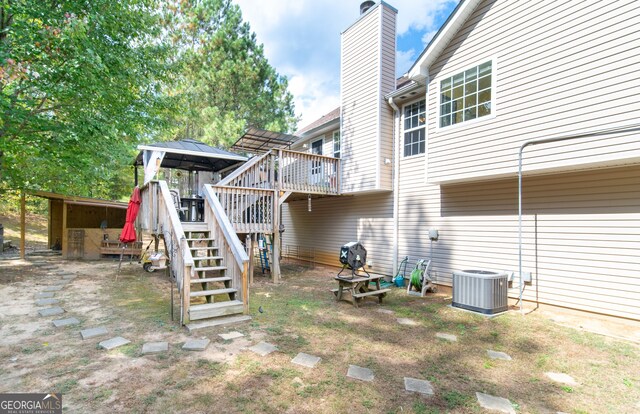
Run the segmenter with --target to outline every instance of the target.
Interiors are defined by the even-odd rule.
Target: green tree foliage
[[[0,189],[40,189],[70,194],[109,198],[127,197],[131,191],[132,177],[131,164],[136,152],[136,145],[143,141],[195,138],[216,145],[227,145],[239,137],[248,125],[285,132],[294,129],[296,124],[291,95],[287,90],[287,81],[270,66],[247,23],[243,22],[239,7],[226,0],[0,0]]]
[[[180,68],[170,95],[175,97],[177,107],[173,114],[172,129],[166,132],[171,139],[195,138],[213,145],[228,146],[241,136],[245,129],[250,126],[283,132],[294,130],[297,121],[295,117],[292,96],[287,90],[287,80],[278,74],[265,58],[262,45],[257,43],[255,34],[251,32],[249,24],[243,21],[240,9],[229,0],[193,0],[175,2],[171,5],[166,22],[172,44],[177,53],[176,59]]]
[[[160,93],[163,77],[167,73],[166,58],[169,49],[157,40],[162,32],[157,0],[129,0],[125,1],[97,0],[0,0],[0,145],[2,168],[0,183],[2,187],[39,189],[105,197],[116,197],[123,193],[123,171],[131,178],[128,166],[135,152],[135,145],[143,136],[161,125],[159,115],[163,98]]]

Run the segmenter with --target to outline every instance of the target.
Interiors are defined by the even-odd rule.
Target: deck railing
[[[218,253],[222,256],[227,269],[225,274],[232,278],[232,286],[237,288],[244,307],[244,314],[248,313],[248,270],[249,258],[244,247],[238,237],[235,230],[211,185],[204,185],[205,207],[205,220],[208,224],[210,233],[218,245]]]
[[[224,212],[236,233],[253,233],[257,232],[266,233],[270,233],[274,231],[274,215],[276,198],[275,197],[276,191],[267,189],[226,186],[215,185],[211,187],[218,199]]]
[[[185,324],[189,322],[188,312],[190,301],[190,281],[193,274],[194,264],[192,254],[186,240],[182,226],[166,181],[152,181],[141,188],[141,204],[137,221],[140,228],[153,234],[163,237],[168,251],[166,252],[169,257],[170,267],[180,293],[181,323]]]
[[[217,184],[221,186],[228,186],[250,188],[275,189],[281,191],[301,192],[307,194],[339,195],[340,191],[340,159],[314,154],[285,150],[272,150],[259,157],[255,157],[230,175]]]
[[[299,192],[311,194],[317,194],[338,195],[340,187],[340,160],[336,158],[314,154],[304,153],[287,150],[278,150],[278,188],[282,191],[286,191]]]

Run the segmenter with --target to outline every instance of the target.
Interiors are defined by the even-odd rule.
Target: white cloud
[[[244,20],[248,21],[257,36],[258,42],[264,44],[265,53],[270,62],[280,74],[288,77],[296,108],[296,114],[301,115],[302,119],[298,126],[303,127],[339,105],[340,87],[339,83],[340,67],[340,33],[352,24],[359,17],[359,6],[362,0],[350,1],[298,0],[234,0],[241,8]],[[390,4],[399,10],[397,24],[397,35],[403,35],[411,29],[421,37],[426,33],[439,29],[433,25],[438,15],[445,6],[456,0],[388,0]],[[403,72],[411,66],[412,60],[419,51],[410,50],[397,52],[398,68]]]
[[[396,76],[399,77],[403,75],[407,72],[414,62],[414,58],[417,52],[413,49],[405,51],[399,51],[401,50],[396,51]]]

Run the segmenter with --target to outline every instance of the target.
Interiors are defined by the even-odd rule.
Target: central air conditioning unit
[[[452,306],[485,314],[493,314],[506,311],[508,308],[507,289],[508,285],[508,276],[506,272],[493,271],[489,270],[465,270],[453,272],[453,295]]]

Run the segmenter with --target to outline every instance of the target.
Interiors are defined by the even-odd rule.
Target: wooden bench
[[[123,248],[124,244],[118,241],[102,241],[100,248],[100,255],[119,255],[123,253]],[[135,242],[127,244],[124,250],[124,255],[132,256],[140,256],[142,249],[142,242]]]

